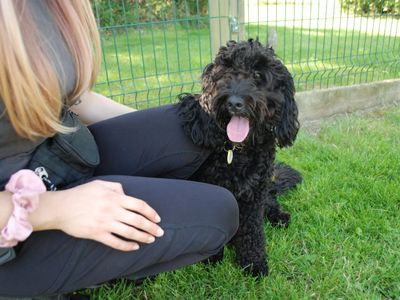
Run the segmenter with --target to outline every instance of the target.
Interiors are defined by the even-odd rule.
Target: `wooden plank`
[[[232,40],[239,40],[244,38],[244,0],[209,0],[210,33],[211,35],[211,46],[212,56],[214,57],[221,45],[225,45],[227,41]],[[231,21],[235,18],[238,24],[239,29],[236,33],[231,30]]]

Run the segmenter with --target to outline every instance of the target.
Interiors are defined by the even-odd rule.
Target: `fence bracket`
[[[231,33],[239,33],[239,23],[236,17],[232,16],[230,18],[229,16],[230,29]]]

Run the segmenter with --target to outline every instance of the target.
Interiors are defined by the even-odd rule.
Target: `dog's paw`
[[[268,215],[268,219],[270,223],[273,227],[288,227],[288,226],[290,222],[291,215],[288,213],[282,212],[277,213]]]
[[[265,262],[261,262],[263,263],[253,263],[245,267],[244,270],[246,274],[251,276],[259,278],[260,277],[267,276],[269,272],[268,264]]]

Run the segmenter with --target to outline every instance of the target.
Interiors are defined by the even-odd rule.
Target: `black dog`
[[[179,112],[185,132],[197,145],[208,148],[211,152],[210,156],[194,175],[193,180],[211,183],[225,187],[233,193],[238,201],[240,213],[240,223],[238,231],[230,243],[234,246],[238,263],[253,275],[266,275],[268,271],[264,231],[264,215],[274,225],[288,225],[290,215],[282,211],[276,199],[276,195],[301,181],[300,174],[286,165],[274,165],[276,146],[285,147],[292,145],[299,129],[298,112],[294,97],[295,90],[292,76],[275,55],[273,49],[263,46],[257,41],[251,39],[244,42],[230,41],[226,47],[221,47],[213,63],[206,66],[202,75],[202,95],[182,94],[178,104]],[[274,186],[274,179],[278,182]]]

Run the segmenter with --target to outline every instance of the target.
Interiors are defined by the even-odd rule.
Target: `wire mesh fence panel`
[[[301,1],[279,0],[271,1],[251,0],[91,0],[100,29],[103,54],[102,70],[96,85],[96,90],[118,101],[137,108],[144,108],[174,102],[178,94],[185,92],[201,92],[200,79],[203,68],[211,62],[219,47],[231,39],[240,40],[257,37],[262,43],[270,44],[292,73],[298,91],[364,83],[400,77],[400,0],[305,0]]]

